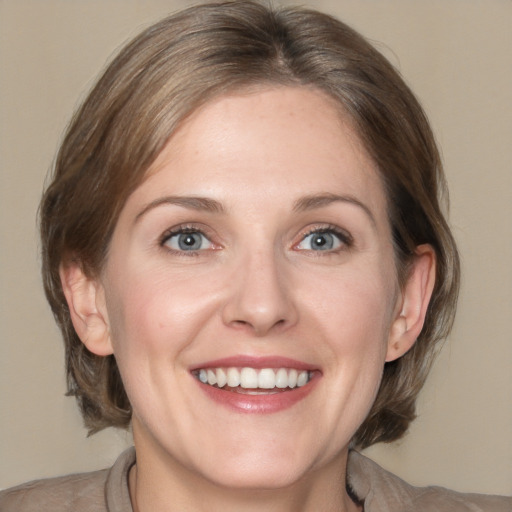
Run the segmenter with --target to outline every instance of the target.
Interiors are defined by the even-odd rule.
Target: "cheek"
[[[173,355],[185,346],[213,313],[215,298],[212,294],[204,293],[206,282],[200,276],[194,277],[189,274],[181,276],[175,273],[170,273],[167,268],[155,266],[150,269],[139,267],[137,271],[132,270],[123,272],[122,275],[130,277],[112,281],[106,296],[112,340],[117,359],[134,352],[139,357],[145,354],[166,352]]]
[[[339,378],[344,380],[344,386],[348,385],[352,390],[373,395],[379,384],[386,356],[390,317],[386,303],[381,293],[372,293],[372,289],[364,293],[359,289],[357,294],[352,294],[338,302],[338,307],[330,313],[334,319],[329,336],[336,363],[335,370]]]
[[[354,414],[362,421],[375,396],[379,386],[385,362],[389,334],[393,318],[398,288],[392,272],[384,272],[374,265],[375,272],[368,273],[369,266],[361,266],[332,279],[328,285],[323,280],[323,286],[316,288],[318,295],[310,303],[317,303],[313,312],[316,316],[314,324],[322,330],[324,342],[330,353],[329,358],[332,362],[329,371],[337,383],[337,388],[342,391],[334,395],[333,409],[342,403],[354,408]]]
[[[329,331],[329,339],[338,340],[340,344],[346,345],[347,350],[355,350],[364,355],[366,349],[377,346],[385,345],[391,324],[393,316],[397,294],[397,286],[392,272],[387,272],[373,264],[374,272],[368,272],[373,267],[362,265],[330,274],[329,279],[318,279],[314,287],[312,282],[305,291],[303,299],[305,310],[308,306],[317,317],[317,323]],[[310,295],[314,290],[314,298]]]

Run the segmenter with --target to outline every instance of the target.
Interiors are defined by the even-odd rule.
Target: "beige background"
[[[380,49],[398,66],[427,109],[441,145],[451,188],[452,209],[451,220],[463,256],[464,278],[457,325],[419,402],[419,417],[408,436],[400,443],[369,450],[379,462],[415,484],[439,484],[462,490],[512,494],[512,264],[512,60],[512,0],[328,0],[302,2],[336,14],[377,42]],[[173,0],[0,0],[0,145],[1,170],[0,203],[0,343],[0,488],[33,478],[108,466],[130,440],[127,434],[108,431],[87,439],[72,398],[64,398],[63,355],[59,335],[44,300],[38,273],[39,262],[35,215],[45,175],[71,112],[105,61],[123,41],[166,13],[192,2]]]

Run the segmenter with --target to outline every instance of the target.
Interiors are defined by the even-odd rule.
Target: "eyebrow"
[[[305,196],[297,200],[294,205],[293,210],[297,212],[301,212],[321,208],[329,205],[333,203],[340,202],[352,204],[362,209],[369,218],[373,225],[376,226],[376,220],[372,212],[369,207],[355,197],[348,195],[340,195],[329,193],[320,193],[322,194],[317,194]]]
[[[225,210],[222,204],[216,200],[210,198],[191,196],[166,196],[157,199],[146,205],[135,217],[134,223],[136,223],[149,211],[163,205],[175,205],[189,209],[213,213],[224,213]],[[298,212],[303,212],[324,207],[336,202],[342,202],[352,204],[362,209],[369,218],[373,225],[377,224],[374,216],[370,209],[362,202],[353,196],[328,193],[322,193],[309,195],[299,198],[294,204],[293,211]]]
[[[137,223],[143,215],[144,215],[149,211],[163,205],[176,205],[181,207],[198,211],[203,211],[213,213],[224,213],[224,208],[221,203],[213,199],[202,197],[197,197],[193,196],[189,197],[185,196],[165,196],[155,200],[146,205],[136,216],[134,222]]]

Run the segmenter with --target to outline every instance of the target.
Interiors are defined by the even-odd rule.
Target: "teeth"
[[[240,385],[242,388],[249,389],[258,388],[258,375],[255,369],[251,368],[243,368],[240,373]]]
[[[283,389],[287,387],[289,383],[288,376],[286,369],[282,368],[277,371],[275,380],[275,384],[277,388]]]
[[[232,388],[241,387],[245,389],[271,389],[276,388],[281,389],[301,387],[307,384],[311,378],[310,372],[283,368],[276,369],[268,368],[258,370],[250,367],[238,368],[231,367],[229,368],[217,368],[201,369],[196,372],[196,376],[202,383],[221,388],[227,386]]]
[[[275,372],[271,369],[264,369],[259,372],[258,379],[258,388],[267,389],[271,389],[275,387],[276,376]]]
[[[213,385],[217,384],[217,379],[216,374],[213,370],[209,369],[208,371],[207,369],[207,381],[209,385]]]
[[[308,381],[308,376],[306,372],[301,372],[298,374],[297,381],[297,386],[300,387],[304,386]]]
[[[288,386],[292,388],[296,386],[297,384],[297,380],[298,374],[297,370],[293,369],[289,371],[288,378]]]
[[[240,372],[235,368],[229,368],[227,371],[227,385],[230,387],[238,387],[240,384]]]
[[[221,368],[220,368],[216,370],[216,372],[217,384],[220,388],[225,386],[227,382],[227,376],[225,371]]]

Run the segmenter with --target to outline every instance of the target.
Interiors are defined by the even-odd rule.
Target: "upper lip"
[[[237,355],[204,362],[189,368],[193,371],[201,369],[237,367],[242,368],[246,367],[255,369],[274,368],[291,368],[299,370],[306,370],[311,371],[319,369],[311,364],[291,358],[280,356],[263,356]]]

